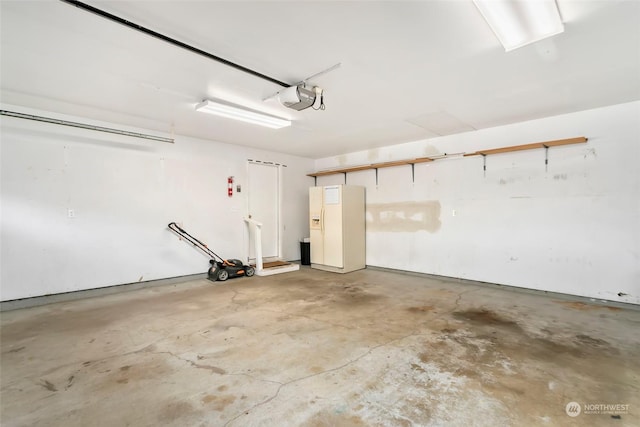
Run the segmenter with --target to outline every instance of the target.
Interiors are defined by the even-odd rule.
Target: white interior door
[[[256,221],[262,223],[262,248],[263,258],[275,257],[279,257],[279,204],[280,194],[279,175],[279,167],[275,165],[269,165],[249,162],[248,167],[248,207],[249,215]],[[255,259],[255,245],[253,233],[249,235],[249,253],[250,259]]]

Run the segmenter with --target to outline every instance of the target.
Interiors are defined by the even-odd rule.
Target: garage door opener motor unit
[[[225,260],[215,253],[199,240],[192,236],[174,222],[167,225],[170,229],[210,257],[210,261],[211,266],[208,271],[208,279],[214,281],[224,281],[230,278],[245,276],[252,277],[255,273],[255,268],[249,265],[244,265],[242,261],[238,259],[229,259]]]

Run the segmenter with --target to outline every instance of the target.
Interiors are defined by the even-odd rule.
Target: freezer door
[[[309,190],[309,199],[310,203],[309,208],[310,216],[309,220],[310,234],[310,260],[312,264],[324,264],[324,239],[322,227],[323,211],[323,187],[311,187]]]

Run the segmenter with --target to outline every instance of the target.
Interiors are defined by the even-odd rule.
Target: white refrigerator
[[[341,273],[345,273],[365,268],[366,264],[365,255],[365,188],[361,186],[333,185],[332,186],[310,187],[310,255],[312,268]]]

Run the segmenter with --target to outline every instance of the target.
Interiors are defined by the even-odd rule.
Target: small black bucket
[[[311,264],[310,259],[310,242],[305,242],[301,241],[300,244],[301,261],[301,265],[309,265]]]

